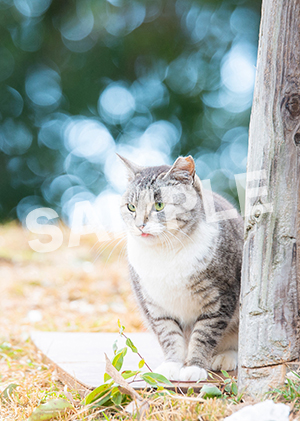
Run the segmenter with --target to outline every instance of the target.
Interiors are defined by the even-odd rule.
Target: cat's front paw
[[[170,380],[179,380],[179,375],[182,364],[177,362],[174,362],[168,361],[163,363],[154,370],[157,373],[161,374]]]
[[[207,376],[207,374],[206,370],[198,366],[193,365],[191,366],[186,366],[181,368],[179,375],[179,380],[182,381],[191,381],[206,380]]]
[[[238,354],[236,351],[232,350],[228,350],[213,357],[211,367],[213,371],[218,371],[222,370],[229,371],[236,369],[238,360]]]

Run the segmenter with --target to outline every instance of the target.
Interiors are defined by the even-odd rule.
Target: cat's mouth
[[[153,237],[153,235],[151,234],[146,233],[142,233],[141,236],[144,237],[150,237],[148,236]]]

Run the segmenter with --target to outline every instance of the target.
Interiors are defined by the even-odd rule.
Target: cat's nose
[[[146,224],[143,223],[143,224],[138,225],[138,227],[142,232]]]

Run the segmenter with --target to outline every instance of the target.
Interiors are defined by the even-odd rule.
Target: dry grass
[[[143,327],[131,293],[130,286],[127,280],[127,268],[121,243],[111,252],[119,240],[114,241],[106,248],[103,244],[97,245],[95,236],[83,236],[80,247],[67,248],[69,233],[63,226],[64,244],[57,251],[49,253],[36,253],[28,246],[28,241],[35,237],[14,223],[0,226],[0,310],[1,314],[0,337],[0,393],[11,383],[18,385],[16,389],[0,400],[0,420],[27,420],[32,411],[40,404],[52,398],[65,398],[70,400],[76,408],[60,418],[67,421],[105,419],[101,413],[79,405],[80,398],[75,391],[65,389],[63,384],[58,380],[52,368],[43,363],[42,357],[30,342],[29,334],[32,329],[59,331],[116,331],[118,318],[125,325],[127,332],[142,331]],[[219,421],[237,409],[229,402],[222,399],[210,399],[205,401],[195,398],[176,396],[154,399],[145,419],[151,420],[168,421],[182,420]],[[132,420],[133,416],[124,412],[106,412],[109,420]],[[50,241],[46,236],[45,241]]]

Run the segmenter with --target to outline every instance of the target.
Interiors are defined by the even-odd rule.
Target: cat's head
[[[166,244],[180,241],[190,235],[202,218],[201,183],[195,172],[195,163],[191,156],[178,158],[172,166],[141,167],[120,156],[127,169],[128,175],[128,187],[122,198],[121,213],[129,234],[138,238],[146,244]]]

